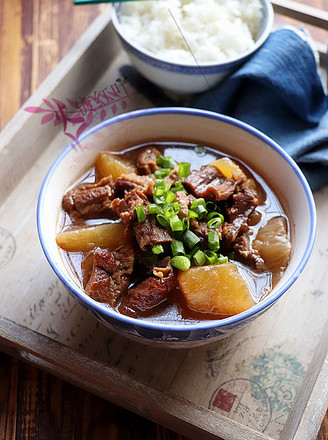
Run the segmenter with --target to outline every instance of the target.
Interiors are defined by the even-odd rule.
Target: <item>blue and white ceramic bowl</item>
[[[237,120],[211,112],[185,108],[157,108],[137,111],[121,115],[105,121],[94,127],[83,135],[79,145],[71,144],[64,150],[51,167],[43,183],[38,202],[37,219],[40,241],[47,259],[55,272],[76,300],[86,309],[115,331],[144,343],[159,344],[166,347],[181,347],[192,346],[212,341],[227,335],[250,322],[267,310],[285,293],[299,276],[309,257],[313,246],[316,226],[316,214],[312,193],[302,173],[292,159],[272,140],[257,130]],[[188,324],[175,321],[155,320],[151,318],[137,319],[120,314],[111,308],[92,299],[84,293],[77,281],[67,268],[56,243],[56,236],[63,194],[93,163],[98,153],[103,150],[119,151],[127,147],[156,140],[179,141],[207,145],[238,158],[265,179],[279,198],[290,220],[291,229],[292,253],[290,262],[281,280],[266,298],[245,312],[220,320],[205,321]]]
[[[170,62],[155,55],[155,54],[135,43],[124,33],[120,24],[120,18],[122,5],[119,3],[114,6],[112,10],[112,18],[113,24],[118,35],[133,64],[142,75],[150,81],[168,91],[179,94],[190,94],[202,92],[216,85],[234,71],[254,54],[262,45],[268,37],[271,31],[273,23],[273,9],[269,0],[260,0],[262,5],[262,17],[257,38],[252,47],[238,56],[226,62],[218,63],[213,62],[188,64]]]

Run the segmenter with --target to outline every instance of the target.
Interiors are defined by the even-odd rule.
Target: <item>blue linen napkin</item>
[[[317,189],[328,183],[328,100],[326,96],[318,73],[314,54],[302,31],[290,29],[281,29],[272,33],[264,45],[243,66],[217,87],[204,93],[195,96],[188,104],[190,106],[214,111],[228,115],[243,121],[259,129],[273,139],[289,153],[299,165],[307,178],[312,189]]]

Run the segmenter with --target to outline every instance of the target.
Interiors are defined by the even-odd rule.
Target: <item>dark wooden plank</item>
[[[117,406],[101,398],[89,393],[35,367],[26,363],[15,359],[4,353],[0,353],[0,440],[95,440],[108,438],[112,440],[188,440],[187,438],[168,430],[133,413]]]
[[[18,379],[18,369],[19,361],[0,352],[0,440],[14,440],[16,436],[17,401]]]

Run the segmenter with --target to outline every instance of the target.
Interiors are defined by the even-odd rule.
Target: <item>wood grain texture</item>
[[[4,353],[0,353],[0,440],[7,440],[40,440],[74,440],[96,440],[101,439],[120,440],[124,439],[139,440],[188,440],[184,437],[144,419],[107,401],[63,381],[28,364],[17,360]]]
[[[112,440],[127,439],[187,440],[186,438],[166,429],[70,384],[59,379],[54,376],[5,354],[0,352],[0,440],[27,439],[31,440],[54,439],[103,439],[108,438]],[[54,68],[100,11],[103,6],[92,6],[74,7],[71,0],[0,0],[0,130],[9,121],[21,106]],[[328,0],[310,0],[299,2],[328,11]],[[327,413],[316,440],[328,440],[328,415]]]

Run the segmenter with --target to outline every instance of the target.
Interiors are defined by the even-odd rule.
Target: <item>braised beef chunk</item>
[[[112,177],[110,176],[102,179],[97,183],[91,184],[80,185],[67,192],[64,196],[62,205],[64,210],[71,215],[77,214],[89,217],[111,208],[111,201],[114,196],[114,189],[113,191],[114,183]]]
[[[188,211],[191,205],[193,200],[195,200],[195,197],[190,194],[188,196],[185,192],[181,191],[177,191],[175,194],[175,201],[179,203],[180,209],[179,214],[178,214],[181,219],[183,218],[187,218],[188,216]]]
[[[94,252],[92,273],[89,281],[86,287],[86,293],[94,300],[110,304],[111,306],[115,306],[118,299],[128,287],[130,283],[130,277],[133,271],[134,261],[135,260],[133,247],[128,245],[120,247],[112,252],[107,249],[103,249],[97,248]]]
[[[155,148],[156,147],[146,148],[143,152],[142,151],[139,155],[137,161],[137,168],[139,173],[143,175],[153,174],[155,171],[159,169],[158,165],[157,164],[157,158],[161,155],[160,151]]]
[[[247,232],[249,228],[248,221],[251,214],[258,205],[258,200],[248,188],[243,189],[245,190],[234,193],[227,202],[225,216],[226,221],[222,224],[222,233],[223,247],[228,250],[234,243],[238,237]],[[239,246],[235,247],[239,252]]]
[[[177,287],[177,276],[172,272],[167,278],[149,277],[134,287],[127,291],[122,300],[120,308],[119,307],[120,312],[132,316],[147,316],[168,299]]]
[[[223,248],[227,251],[229,250],[239,235],[245,233],[248,229],[247,217],[241,215],[234,219],[233,223],[224,222],[222,225],[222,240]]]
[[[138,189],[148,196],[153,196],[154,188],[155,184],[153,176],[141,176],[134,173],[124,174],[117,179],[115,183],[115,191],[118,196],[123,196],[126,191],[130,191],[134,189]]]
[[[226,209],[226,216],[228,221],[231,222],[240,215],[244,215],[244,216],[248,217],[251,213],[259,204],[257,199],[251,191],[246,188],[244,191],[233,194],[232,199],[232,205]]]
[[[179,175],[179,165],[175,166],[165,178],[166,185],[167,184],[169,184],[173,186],[177,181],[181,181],[181,177]]]
[[[239,256],[243,260],[251,265],[256,268],[264,266],[264,261],[258,252],[258,251],[252,248],[249,238],[246,233],[246,235],[239,235],[233,245],[233,249]]]
[[[135,222],[133,226],[133,230],[137,241],[141,250],[145,251],[149,249],[148,248],[160,243],[166,243],[174,241],[174,238],[169,234],[167,230],[159,226],[159,225],[154,218],[148,219],[141,223]]]
[[[208,228],[208,223],[206,220],[200,221],[194,218],[190,218],[190,229],[198,236],[203,239],[207,238],[209,232],[216,232],[219,236],[221,241],[222,235],[222,225],[215,229],[212,229]]]
[[[199,171],[194,171],[186,178],[183,181],[184,186],[197,197],[204,198],[215,201],[227,200],[234,192],[236,187],[243,184],[244,178],[242,177],[235,180],[234,178],[225,178],[217,168],[209,165],[204,167]]]
[[[120,217],[123,222],[128,223],[132,221],[136,218],[136,212],[135,207],[148,204],[148,200],[144,193],[137,189],[135,189],[130,192],[126,193],[125,197],[123,199],[117,198],[112,201],[111,207],[114,212]]]

